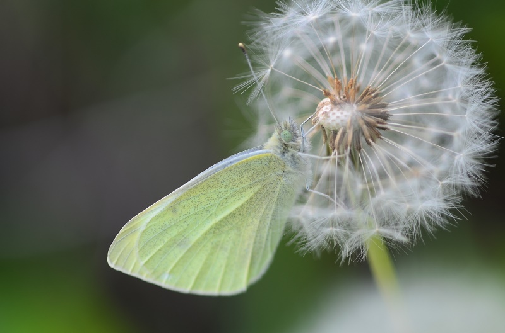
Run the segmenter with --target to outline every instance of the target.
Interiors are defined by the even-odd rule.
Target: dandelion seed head
[[[312,128],[307,135],[311,145],[313,181],[308,190],[292,212],[289,225],[303,249],[309,251],[338,248],[343,258],[356,254],[363,255],[366,241],[377,234],[393,245],[414,243],[424,229],[431,233],[458,218],[462,197],[466,195],[477,195],[485,180],[486,158],[491,156],[499,140],[492,133],[496,125],[496,97],[478,55],[464,38],[469,29],[453,23],[445,15],[434,12],[430,5],[398,0],[297,0],[288,2],[278,2],[278,12],[270,14],[259,12],[251,32],[251,57],[256,66],[256,73],[243,76],[244,82],[236,88],[238,92],[251,91],[250,101],[255,100],[259,110],[265,110],[264,101],[256,98],[261,88],[266,92],[271,107],[279,118],[290,118],[300,122],[311,117]],[[258,120],[262,129],[272,126],[261,115]]]

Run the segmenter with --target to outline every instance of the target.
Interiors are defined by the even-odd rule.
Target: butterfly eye
[[[293,138],[293,133],[287,130],[283,130],[281,133],[281,137],[284,142],[287,143],[291,142]]]

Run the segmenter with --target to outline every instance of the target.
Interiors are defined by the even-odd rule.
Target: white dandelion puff
[[[415,242],[423,229],[431,232],[458,218],[460,203],[465,194],[477,195],[484,181],[485,161],[495,150],[498,140],[492,133],[496,125],[496,99],[491,83],[487,78],[479,56],[463,36],[470,30],[437,13],[428,5],[418,5],[409,1],[343,0],[297,0],[278,3],[279,12],[271,14],[259,12],[251,33],[250,53],[257,70],[236,88],[240,91],[252,89],[251,100],[262,90],[269,96],[269,103],[278,117],[302,121],[310,116],[313,127],[307,131],[314,155],[312,168],[313,178],[311,186],[292,212],[290,224],[305,250],[317,250],[339,246],[343,258],[362,253],[369,239],[377,235],[393,244]],[[264,117],[260,117],[262,129],[269,127]]]

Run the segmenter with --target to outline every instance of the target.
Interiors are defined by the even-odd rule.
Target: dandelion
[[[459,209],[464,195],[477,195],[484,182],[485,159],[493,153],[498,139],[491,133],[495,127],[496,101],[491,83],[487,78],[479,56],[464,37],[468,29],[433,11],[431,6],[396,0],[384,2],[375,0],[299,0],[278,3],[278,12],[270,14],[259,12],[252,28],[249,48],[255,70],[236,90],[251,90],[250,102],[265,103],[256,97],[263,89],[271,107],[279,118],[309,119],[313,126],[305,131],[311,144],[313,182],[292,212],[290,225],[305,250],[316,251],[338,247],[343,259],[355,254],[364,255],[369,241],[377,237],[393,245],[414,243],[424,229],[430,233],[460,217]],[[262,129],[271,126],[261,115],[259,125]],[[255,140],[263,142],[267,139],[258,134]]]

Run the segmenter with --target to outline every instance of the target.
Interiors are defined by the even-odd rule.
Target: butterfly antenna
[[[253,78],[258,86],[260,90],[262,96],[267,106],[277,125],[281,125],[280,124],[277,118],[269,104],[267,99],[263,90],[263,88],[258,79],[253,69],[252,64],[249,57],[244,44],[243,43],[239,43],[238,45],[245,57],[248,65],[252,74]]]

